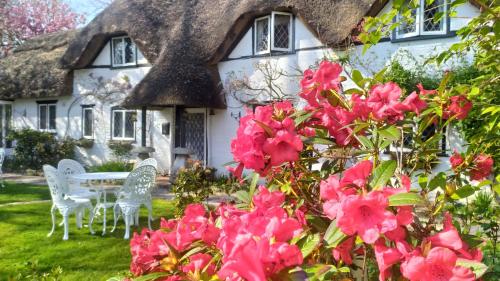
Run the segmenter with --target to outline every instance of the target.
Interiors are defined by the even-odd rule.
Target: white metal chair
[[[114,209],[115,216],[114,225],[112,232],[115,230],[118,217],[122,212],[126,228],[124,239],[129,239],[130,235],[130,225],[134,225],[134,218],[138,224],[137,218],[141,205],[145,205],[148,210],[148,226],[151,230],[152,208],[150,191],[154,187],[156,178],[156,169],[151,165],[145,165],[139,167],[132,171],[125,181],[123,187],[118,191],[117,198]]]
[[[135,168],[137,168],[143,166],[149,165],[153,166],[158,172],[158,163],[156,159],[154,158],[148,158],[136,164]],[[152,198],[151,194],[156,186],[155,184],[149,194],[150,196],[145,200],[144,205],[149,206],[153,205],[152,204]],[[135,222],[132,224],[138,225],[139,223],[139,214],[138,212],[135,216]],[[150,219],[153,220],[154,220],[152,216]]]
[[[75,213],[77,218],[77,227],[82,229],[82,214],[84,209],[88,209],[90,214],[89,227],[91,234],[95,234],[92,229],[91,222],[93,219],[93,207],[89,199],[83,198],[79,198],[73,199],[67,196],[68,187],[62,176],[57,170],[57,169],[49,165],[44,165],[43,169],[51,194],[53,204],[51,208],[52,228],[48,236],[52,235],[55,229],[55,211],[58,210],[63,217],[64,231],[63,240],[68,240],[69,222],[68,220],[71,213]]]
[[[80,186],[81,182],[71,177],[74,175],[87,173],[81,164],[74,160],[70,159],[64,159],[59,161],[57,169],[60,174],[64,177],[68,184],[69,190],[67,196],[74,198],[78,198],[97,199],[98,193],[94,191],[89,190]]]

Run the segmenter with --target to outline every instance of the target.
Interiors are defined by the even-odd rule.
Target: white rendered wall
[[[346,55],[346,51],[332,50],[322,46],[320,41],[300,19],[295,18],[294,22],[295,34],[295,52],[283,55],[252,57],[252,27],[247,32],[226,59],[218,64],[219,73],[227,95],[226,97],[228,106],[226,110],[215,110],[216,114],[209,117],[210,126],[209,137],[211,141],[209,148],[209,158],[208,164],[215,167],[220,171],[224,171],[223,164],[233,160],[230,151],[230,143],[236,134],[238,126],[237,116],[244,116],[245,110],[235,96],[240,99],[245,96],[246,91],[232,91],[231,82],[236,76],[239,80],[244,77],[251,84],[258,87],[263,85],[262,73],[256,72],[256,63],[268,63],[288,73],[292,77],[283,77],[277,82],[288,93],[298,93],[300,77],[300,72],[315,65],[324,58],[333,58]],[[437,39],[409,41],[400,43],[384,42],[380,43],[370,49],[367,54],[362,55],[362,46],[357,46],[351,50],[347,51],[354,67],[359,69],[367,75],[380,70],[388,64],[394,58],[400,59],[404,65],[411,66],[411,61],[405,60],[404,53],[409,52],[420,62],[448,47],[459,39],[455,37]],[[467,3],[458,9],[458,17],[450,19],[452,30],[459,28],[473,16],[477,14],[479,10]],[[459,149],[463,147],[463,141],[455,130],[451,130],[447,138],[449,147]],[[442,158],[442,163],[435,168],[436,172],[447,169],[449,164],[447,158]],[[444,67],[452,67],[463,62],[456,61]],[[344,83],[347,88],[355,85],[349,80]],[[389,11],[389,5],[380,12]],[[470,61],[473,57],[469,56],[463,59]],[[256,96],[257,99],[266,99],[262,96]]]

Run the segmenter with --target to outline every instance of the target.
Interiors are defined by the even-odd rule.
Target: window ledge
[[[391,43],[396,43],[407,42],[425,40],[438,39],[443,38],[447,38],[456,37],[456,31],[452,31],[445,34],[425,35],[418,35],[409,37],[401,38],[395,38],[391,39]]]

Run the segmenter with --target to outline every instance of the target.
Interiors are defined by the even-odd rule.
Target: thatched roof
[[[60,32],[36,37],[26,41],[5,58],[0,59],[0,99],[35,98],[64,96],[72,94],[72,72],[67,69],[61,69],[58,62],[66,50],[69,42],[75,37],[76,30]]]
[[[223,59],[253,22],[254,18],[274,10],[290,11],[305,22],[318,37],[327,45],[334,45],[344,40],[360,20],[368,11],[375,0],[191,0],[116,0],[77,34],[76,40],[71,43],[61,61],[64,68],[71,69],[84,68],[92,62],[109,38],[117,34],[126,33],[134,40],[138,47],[152,65],[152,69],[136,87],[125,101],[124,105],[133,107],[146,106],[169,106],[173,105],[225,107],[220,80],[217,69],[217,62]]]

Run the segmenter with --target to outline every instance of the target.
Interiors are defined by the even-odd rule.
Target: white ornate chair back
[[[5,160],[5,150],[4,148],[0,148],[0,169],[2,168],[4,160]]]
[[[154,166],[150,165],[143,165],[133,170],[126,179],[124,184],[121,190],[119,191],[118,198],[128,200],[126,201],[142,202],[150,197],[150,191],[154,188],[156,179],[156,170]]]
[[[86,172],[83,166],[78,162],[74,160],[70,159],[64,159],[59,161],[57,170],[65,179],[67,181],[70,188],[77,188],[80,186],[80,182],[72,178],[72,175],[82,174],[86,173]]]
[[[44,174],[48,184],[53,203],[56,205],[64,205],[67,203],[73,202],[73,200],[64,197],[68,193],[68,188],[66,183],[63,179],[61,174],[55,168],[50,165],[44,165],[43,168]]]
[[[153,166],[156,170],[158,165],[157,160],[153,158],[148,158],[144,160],[140,162],[139,162],[135,168],[138,168],[142,166],[149,165]]]

